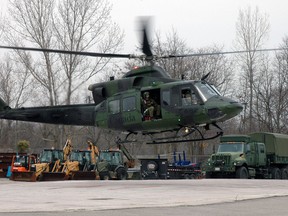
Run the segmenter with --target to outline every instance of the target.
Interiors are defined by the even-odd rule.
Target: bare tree
[[[74,0],[58,1],[58,11],[54,18],[54,28],[58,48],[66,50],[82,51],[87,50],[92,48],[98,52],[108,53],[113,53],[118,51],[122,44],[123,38],[123,33],[120,32],[119,26],[112,22],[110,18],[111,5],[107,1],[91,0],[84,1]],[[65,100],[65,104],[70,104],[72,95],[75,90],[98,72],[102,70],[110,60],[106,58],[97,58],[92,60],[88,58],[72,55],[60,55],[61,62],[60,67],[64,69],[65,78],[61,84],[62,87],[64,83],[66,95]]]
[[[263,95],[262,102],[266,105],[265,108],[266,113],[264,114],[268,117],[268,121],[263,121],[264,124],[266,124],[269,131],[281,133],[287,133],[287,120],[288,104],[287,100],[288,94],[288,71],[287,73],[288,65],[288,50],[287,52],[288,44],[288,37],[284,37],[282,45],[281,43],[280,47],[285,48],[276,54],[270,67],[270,74],[266,75],[267,76],[262,76],[262,87],[265,87],[266,80],[269,80],[270,88],[266,91],[261,91],[265,93],[268,92],[266,95]]]
[[[33,88],[33,84],[31,80],[31,77],[28,71],[20,65],[15,62],[7,55],[0,64],[0,94],[4,101],[10,106],[17,107],[21,107],[25,102],[31,95],[31,91]],[[2,144],[6,146],[13,146],[17,143],[20,132],[25,130],[27,134],[27,127],[21,127],[21,124],[10,122],[12,121],[1,120],[0,125],[1,123],[0,132],[1,136],[0,141],[0,146]]]
[[[216,86],[219,91],[224,95],[231,94],[232,89],[234,89],[230,87],[233,86],[234,75],[233,62],[227,56],[223,55],[214,55],[210,56],[200,56],[189,58],[189,62],[187,62],[187,66],[188,70],[186,73],[187,78],[199,80],[202,77],[208,74],[207,81]],[[210,47],[200,49],[196,52],[200,54],[203,53],[207,53],[220,52],[224,49],[215,45]]]
[[[246,54],[242,54],[238,56],[241,67],[244,73],[240,78],[242,89],[242,98],[243,102],[247,102],[247,105],[249,109],[249,117],[248,115],[249,123],[249,131],[251,131],[253,126],[253,104],[254,96],[253,85],[255,85],[257,73],[259,70],[257,69],[259,65],[258,66],[259,53],[254,50],[260,49],[263,45],[268,36],[270,26],[268,20],[268,16],[265,14],[261,14],[257,6],[253,11],[250,6],[245,9],[239,10],[239,14],[238,19],[236,25],[236,49],[251,50]]]
[[[5,30],[7,42],[12,45],[24,46],[30,46],[42,48],[55,48],[68,50],[81,51],[92,49],[98,52],[114,52],[118,50],[122,43],[123,35],[118,26],[112,22],[110,17],[111,5],[105,0],[77,0],[72,1],[46,0],[29,0],[21,1],[11,0],[10,7],[10,15],[12,19],[11,23]],[[37,94],[39,97],[39,103],[47,105],[70,104],[73,100],[77,100],[77,94],[76,90],[86,81],[92,77],[99,71],[103,69],[109,61],[101,58],[91,59],[81,57],[73,55],[66,56],[44,52],[42,53],[28,53],[17,51],[17,61],[21,62],[24,66],[33,76],[38,83]],[[59,142],[59,136],[68,130],[54,126],[43,125],[43,130],[47,136],[52,133],[54,142]],[[50,126],[54,132],[51,132]]]
[[[161,33],[157,33],[155,42],[153,44],[153,50],[155,51],[155,55],[161,56],[177,54],[185,54],[192,53],[192,49],[189,49],[187,45],[184,40],[180,39],[177,33],[173,28],[171,32],[171,33],[167,34],[166,38],[164,39],[163,40],[160,34]],[[181,79],[182,75],[184,75],[187,70],[188,70],[187,66],[187,62],[188,62],[187,58],[173,58],[171,59],[160,59],[158,63],[165,70],[170,73],[171,77]]]
[[[9,9],[10,15],[13,20],[9,24],[8,28],[6,30],[6,39],[9,44],[24,46],[24,44],[30,43],[34,46],[42,48],[49,48],[53,47],[53,41],[52,16],[54,8],[54,1],[50,0],[46,1],[26,0],[24,1],[11,1]],[[58,103],[56,82],[58,74],[54,73],[53,68],[54,56],[47,53],[37,54],[32,55],[21,52],[16,52],[18,55],[18,60],[25,66],[38,82],[41,87],[46,90],[43,93],[49,97],[42,97],[48,99],[49,105],[54,105]]]

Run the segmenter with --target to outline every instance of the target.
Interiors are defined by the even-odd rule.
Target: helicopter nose
[[[233,115],[235,116],[239,114],[243,109],[243,105],[241,103],[234,101],[230,101],[232,102],[228,102],[231,104],[227,106],[228,112],[229,112]]]
[[[243,108],[242,104],[236,101],[230,100],[228,100],[226,105],[221,108],[223,109],[221,109],[224,114],[225,112],[225,117],[224,117],[225,119],[223,120],[226,120],[234,117],[238,115],[243,109]]]
[[[213,102],[218,104],[218,106],[211,107],[211,108],[206,111],[208,111],[208,115],[212,121],[223,121],[227,120],[236,116],[243,110],[243,106],[240,103],[230,99],[223,97],[220,97],[218,103],[215,101]]]

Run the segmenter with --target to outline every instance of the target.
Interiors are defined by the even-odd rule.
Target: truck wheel
[[[287,169],[283,168],[285,169],[281,169],[281,178],[284,179],[288,179],[288,173]]]
[[[276,167],[272,169],[272,179],[281,179],[281,173],[279,168]]]
[[[205,177],[206,179],[213,178],[213,177],[212,173],[208,172],[206,172]]]
[[[243,179],[248,179],[248,172],[247,168],[242,166],[243,167],[239,167],[236,172],[236,178]]]
[[[121,167],[117,169],[116,174],[118,180],[126,180],[128,175],[126,170],[124,169],[126,168]]]

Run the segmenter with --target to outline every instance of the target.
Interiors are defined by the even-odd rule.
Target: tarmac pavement
[[[288,211],[285,204],[288,200],[288,181],[282,180],[259,180],[251,179],[247,180],[237,179],[212,179],[190,180],[138,180],[116,181],[64,181],[42,182],[17,182],[6,179],[0,179],[0,215],[40,215],[80,215],[91,215],[99,214],[102,216],[107,215],[173,215],[181,213],[183,216],[190,212],[195,215],[232,215],[222,213],[224,208],[233,210],[233,205],[241,206],[240,211],[233,215],[247,215],[247,208],[252,215],[261,210],[264,215],[268,214],[279,215]]]

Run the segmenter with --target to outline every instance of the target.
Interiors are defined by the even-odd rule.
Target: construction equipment
[[[36,159],[35,155],[20,155],[16,154],[18,155],[14,155],[12,160],[11,167],[11,171],[12,173],[10,177],[10,180],[19,181],[32,181],[32,182],[36,181],[36,175],[34,171],[31,171],[32,166],[36,164]]]
[[[96,163],[93,163],[92,157],[92,154],[90,150],[81,151],[77,150],[73,151],[72,151],[69,162],[67,163],[67,167],[70,172],[70,179],[75,180],[95,180],[97,176],[96,167]]]
[[[42,181],[50,181],[61,180],[65,180],[69,177],[65,171],[66,168],[67,170],[67,165],[65,162],[67,161],[72,150],[73,149],[72,144],[70,139],[67,139],[67,140],[62,150],[49,149],[45,149],[42,154],[40,160],[40,164],[36,164],[36,172],[38,177],[39,175],[39,180]]]
[[[128,168],[133,168],[135,165],[135,161],[128,151],[124,146],[125,145],[118,145],[118,147],[119,148],[100,151],[99,154],[98,160],[96,164],[98,173],[101,180],[115,179],[120,180],[126,180],[128,177]],[[127,161],[124,160],[124,155],[127,159]]]
[[[87,141],[88,145],[88,150],[84,151],[73,151],[70,157],[70,161],[73,162],[78,162],[77,166],[74,171],[73,169],[71,172],[70,178],[73,180],[95,180],[97,177],[96,164],[97,158],[99,155],[99,151],[96,145],[95,145],[89,140]]]
[[[97,163],[97,171],[98,169],[100,179],[103,180],[114,179],[123,180],[127,179],[128,174],[127,171],[127,167],[124,166],[123,155],[122,151],[118,149],[114,149],[116,150],[106,150],[100,151],[99,157]]]
[[[258,178],[281,179],[288,179],[288,136],[283,134],[258,132],[260,133],[254,133],[247,135],[227,135],[220,138],[220,144],[217,152],[211,156],[207,162],[205,169],[206,171],[206,178],[226,177],[247,179],[248,178]]]
[[[66,175],[65,174],[65,173],[61,171],[62,165],[64,161],[64,157],[63,150],[49,149],[44,149],[41,154],[40,157],[40,162],[36,164],[35,165],[34,171],[36,174],[37,180],[42,181],[60,180],[64,180]]]

